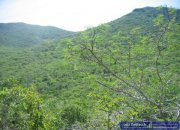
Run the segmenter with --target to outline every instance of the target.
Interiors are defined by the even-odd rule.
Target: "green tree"
[[[108,32],[108,25],[103,25],[99,27],[90,29],[82,34],[80,38],[75,39],[72,43],[75,42],[74,46],[70,48],[72,56],[74,55],[79,57],[81,65],[87,66],[92,65],[90,68],[96,65],[96,70],[91,69],[89,74],[96,75],[96,81],[99,85],[110,89],[119,94],[124,96],[126,100],[123,102],[127,105],[124,106],[124,120],[145,120],[179,120],[179,109],[178,98],[179,100],[178,82],[177,77],[178,73],[171,71],[173,69],[169,66],[174,64],[168,60],[173,57],[172,52],[173,48],[178,44],[179,41],[173,42],[172,34],[176,34],[176,29],[179,25],[177,24],[176,17],[174,13],[174,9],[171,9],[163,7],[162,9],[164,13],[160,15],[154,20],[156,28],[153,32],[142,33],[141,28],[135,27],[131,32],[127,33],[120,32],[111,36],[103,32]]]
[[[106,127],[105,129],[109,130],[113,129],[116,124],[118,124],[120,119],[121,119],[121,114],[122,114],[120,109],[120,105],[122,105],[122,102],[125,100],[124,97],[121,97],[113,92],[106,89],[105,90],[101,88],[93,88],[95,89],[91,92],[90,92],[88,96],[92,99],[94,100],[94,107],[96,116],[96,118],[98,114],[100,114],[104,116],[100,116],[98,120],[106,120],[101,124]],[[96,127],[95,125],[94,127]]]
[[[47,116],[45,112],[42,107],[42,104],[43,102],[41,97],[35,89],[30,87],[29,88],[18,85],[18,86],[8,88],[6,87],[1,88],[0,93],[0,125],[1,129],[5,130],[8,129],[17,129],[22,130],[27,129],[34,130],[45,129],[51,127],[53,128],[53,125],[49,122],[47,120]]]
[[[70,105],[72,106],[69,106],[65,108],[64,109],[61,114],[61,117],[63,121],[68,125],[66,126],[70,128],[71,126],[72,125],[76,123],[77,122],[85,123],[87,119],[86,120],[87,116],[80,107],[73,105],[75,106]]]

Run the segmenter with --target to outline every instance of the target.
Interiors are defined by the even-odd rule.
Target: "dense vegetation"
[[[0,23],[0,45],[8,46],[21,47],[30,47],[33,45],[35,45],[43,42],[49,40],[58,40],[63,38],[74,34],[74,32],[72,32],[60,29],[55,27],[47,26],[43,26],[33,25],[22,23]]]
[[[118,129],[119,121],[138,121],[142,120],[159,121],[180,121],[180,116],[179,111],[180,107],[179,66],[179,53],[180,29],[179,10],[164,7],[155,9],[157,8],[146,7],[148,8],[136,9],[131,13],[116,20],[106,24],[80,32],[75,35],[71,35],[58,41],[45,41],[42,43],[27,47],[19,46],[17,41],[19,38],[14,41],[12,36],[6,46],[4,43],[0,44],[0,53],[1,57],[0,62],[0,128],[5,129],[68,129],[107,130]]]

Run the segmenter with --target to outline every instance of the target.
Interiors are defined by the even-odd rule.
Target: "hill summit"
[[[0,23],[0,45],[11,46],[24,47],[28,47],[42,42],[48,40],[58,40],[60,39],[71,35],[75,33],[73,32],[72,32],[57,28],[58,27],[46,26],[32,25],[24,23]]]

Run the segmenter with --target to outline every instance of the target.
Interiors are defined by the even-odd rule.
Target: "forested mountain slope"
[[[158,9],[151,7],[146,7],[144,8],[134,9],[132,12],[124,16],[109,23],[111,26],[111,32],[117,33],[118,31],[127,32],[135,27],[140,27],[144,33],[146,33],[155,29],[155,28],[153,20],[156,17],[161,14],[165,15],[166,18],[169,17],[166,10],[166,7],[160,8],[162,9]],[[179,23],[180,19],[180,10],[178,9],[177,8],[176,15],[176,19]]]
[[[47,26],[32,25],[23,23],[0,23],[0,45],[10,46],[19,47],[28,47],[44,42],[42,41],[51,40],[58,40],[63,38],[74,34],[74,32],[72,32],[60,29],[55,27]]]
[[[119,129],[119,121],[141,121],[145,120],[156,121],[176,121],[180,120],[179,109],[180,89],[179,85],[180,41],[180,29],[179,10],[164,7],[160,8],[144,7],[146,8],[136,9],[132,12],[114,21],[99,26],[94,28],[91,28],[72,36],[64,38],[58,41],[48,41],[25,48],[16,48],[16,44],[8,46],[0,46],[0,83],[1,87],[0,96],[0,121],[0,126],[13,129],[32,129],[37,127],[47,129],[63,129],[114,130]],[[26,125],[22,124],[22,120]]]

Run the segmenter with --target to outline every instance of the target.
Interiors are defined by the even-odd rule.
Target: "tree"
[[[71,125],[72,125],[76,123],[77,122],[85,123],[86,121],[87,116],[86,115],[80,107],[71,105],[71,106],[66,107],[62,112],[61,117],[63,121],[67,124],[67,128],[69,127],[70,129]]]
[[[130,32],[125,34],[121,32],[112,36],[104,32],[108,32],[108,25],[103,25],[99,27],[90,29],[87,31],[81,34],[81,38],[79,37],[72,42],[73,46],[70,48],[71,54],[81,59],[80,64],[86,66],[81,70],[89,70],[85,67],[92,65],[90,68],[94,66],[98,66],[96,71],[92,71],[93,67],[88,74],[95,75],[97,76],[96,81],[99,85],[110,90],[112,90],[117,93],[124,96],[126,100],[124,102],[126,105],[121,108],[126,108],[123,113],[125,118],[122,120],[175,120],[179,120],[179,106],[178,101],[179,95],[178,86],[177,73],[172,71],[172,68],[168,68],[173,64],[169,59],[173,57],[172,51],[178,43],[173,41],[174,40],[172,36],[177,33],[175,29],[179,27],[177,23],[175,14],[173,9],[163,7],[162,10],[164,14],[160,15],[154,20],[156,28],[153,30],[154,32],[141,33],[141,28],[135,28]]]
[[[97,120],[105,120],[102,124],[102,126],[107,127],[104,129],[110,130],[117,126],[115,125],[118,124],[120,119],[121,119],[121,110],[119,110],[120,105],[122,105],[123,100],[124,102],[124,97],[122,97],[118,95],[113,93],[113,92],[106,89],[107,90],[103,90],[100,88],[94,88],[94,89],[88,96],[92,99],[94,100],[94,107],[96,115],[99,119]],[[91,124],[95,127],[97,127],[96,124]],[[99,114],[102,116],[98,117],[98,115]],[[100,111],[102,112],[99,112]]]
[[[1,86],[0,95],[0,128],[4,130],[9,129],[20,129],[18,130],[27,129],[31,129],[36,130],[49,128],[51,124],[51,123],[47,121],[47,116],[45,112],[42,107],[42,99],[38,93],[35,89],[30,87],[28,88],[17,84],[13,87],[4,87],[8,84],[5,85],[4,83],[6,82],[2,82],[3,88]],[[52,126],[51,126],[52,128],[54,127]]]

